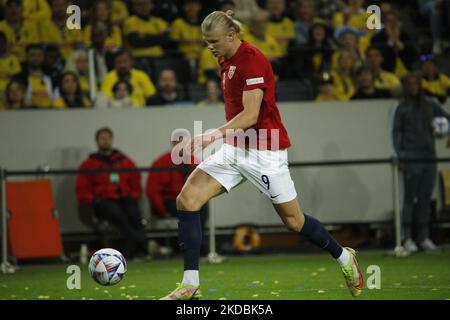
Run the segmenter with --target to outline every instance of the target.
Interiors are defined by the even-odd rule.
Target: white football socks
[[[195,286],[199,286],[199,271],[197,270],[185,270],[183,276],[182,284],[186,284]]]
[[[343,250],[341,254],[336,260],[340,266],[344,266],[347,265],[350,259],[350,255],[347,249],[343,248]]]

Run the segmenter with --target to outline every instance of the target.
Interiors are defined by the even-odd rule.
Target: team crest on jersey
[[[233,76],[235,72],[236,68],[236,66],[232,66],[234,65],[230,66],[228,73],[228,78],[231,79],[232,79]]]

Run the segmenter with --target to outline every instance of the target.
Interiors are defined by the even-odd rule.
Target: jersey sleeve
[[[243,70],[241,72],[241,76],[244,83],[243,91],[256,89],[260,89],[264,90],[267,88],[268,76],[268,66],[269,62],[265,58],[258,55],[254,55],[256,56],[252,56],[246,64],[242,66]]]

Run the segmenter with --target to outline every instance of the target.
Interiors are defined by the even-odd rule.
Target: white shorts
[[[288,167],[287,150],[279,150],[275,151],[237,148],[228,144],[223,144],[221,149],[201,162],[198,167],[218,181],[228,192],[233,188],[247,179],[263,193],[271,199],[272,203],[278,204],[287,202],[293,200],[297,195]]]

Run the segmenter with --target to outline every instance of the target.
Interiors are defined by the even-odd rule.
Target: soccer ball
[[[114,285],[121,281],[124,276],[126,272],[127,268],[126,262],[122,254],[118,251],[114,249],[109,248],[105,248],[97,251],[92,256],[89,262],[89,272],[92,278],[98,283],[105,286]]]
[[[442,138],[446,137],[449,133],[450,125],[448,120],[444,117],[434,117],[432,121],[432,125],[434,136],[438,138]]]

